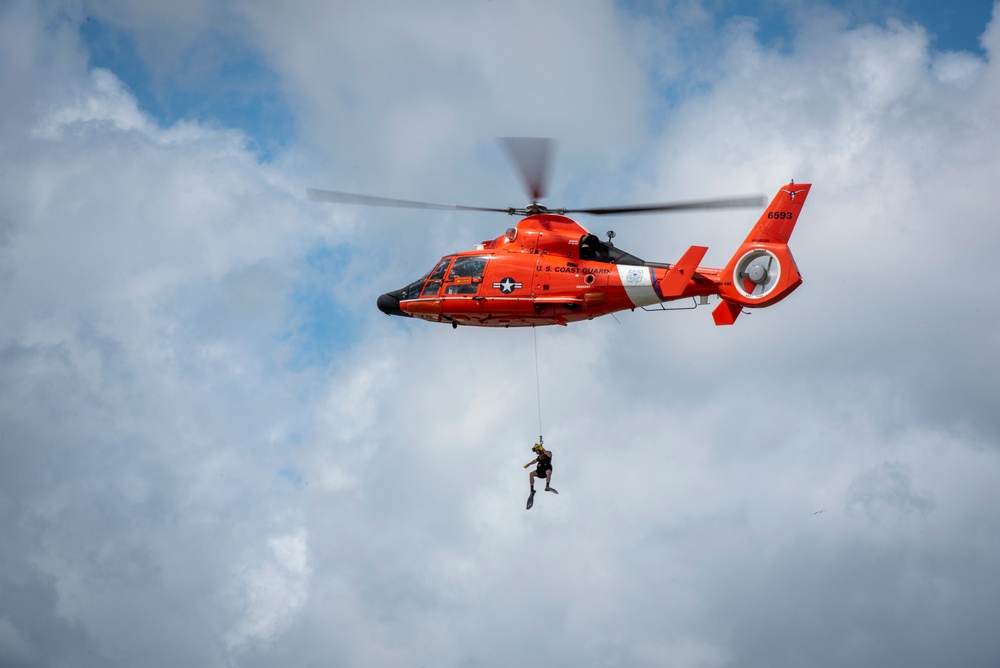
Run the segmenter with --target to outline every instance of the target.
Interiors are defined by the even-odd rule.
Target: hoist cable
[[[542,416],[541,405],[540,382],[540,377],[538,359],[538,352],[536,326],[532,326],[533,337],[534,341],[535,362],[536,370],[536,391],[538,407],[539,437],[539,442],[542,443]]]

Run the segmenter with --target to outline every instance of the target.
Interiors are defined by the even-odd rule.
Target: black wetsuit
[[[549,471],[552,470],[551,456],[541,453],[538,457],[536,472],[537,476],[544,479]]]

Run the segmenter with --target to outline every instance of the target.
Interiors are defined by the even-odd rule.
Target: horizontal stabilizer
[[[679,297],[694,277],[696,270],[707,251],[707,247],[697,246],[691,246],[679,260],[676,264],[672,265],[665,275],[658,282],[659,291],[662,298],[667,299]]]
[[[717,306],[712,313],[716,326],[729,325],[733,324],[743,308],[739,305],[723,300]]]

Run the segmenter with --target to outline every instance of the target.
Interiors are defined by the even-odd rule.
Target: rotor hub
[[[760,285],[766,282],[768,278],[768,271],[764,266],[758,265],[757,265],[751,267],[745,276],[758,285]]]

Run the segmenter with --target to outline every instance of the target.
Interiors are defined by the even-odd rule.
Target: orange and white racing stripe
[[[646,266],[624,265],[617,265],[619,277],[628,297],[635,307],[641,307],[659,303],[665,300],[657,292],[653,267]]]

